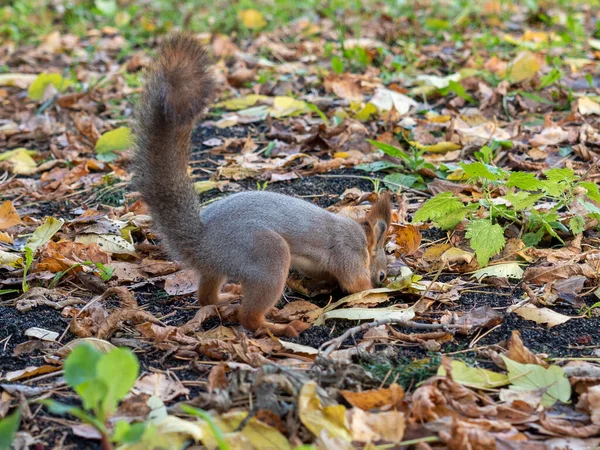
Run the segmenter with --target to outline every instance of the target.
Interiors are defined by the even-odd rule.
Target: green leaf
[[[10,449],[20,423],[21,411],[19,407],[16,411],[0,420],[0,450],[6,450]]]
[[[95,0],[95,6],[101,14],[107,17],[111,17],[115,15],[118,9],[116,0]]]
[[[409,161],[409,156],[404,152],[400,149],[391,145],[381,142],[373,140],[368,140],[366,141],[378,148],[386,154],[393,157],[397,157],[406,160],[404,161]]]
[[[509,384],[510,382],[507,375],[480,368],[470,367],[465,362],[457,360],[452,360],[451,364],[452,372],[452,379],[460,384],[477,389],[488,389],[495,388]],[[437,372],[437,376],[446,376],[446,370],[441,364]]]
[[[103,155],[122,151],[130,148],[133,143],[133,136],[129,128],[125,127],[121,127],[104,133],[98,140],[95,146],[95,150],[98,155]]]
[[[569,182],[574,181],[577,177],[572,169],[564,168],[554,168],[546,171],[544,173],[548,180],[555,182],[559,182],[564,181]]]
[[[112,412],[112,409],[104,407],[108,394],[108,389],[104,382],[97,379],[86,380],[75,387],[75,391],[78,393],[82,400],[84,409],[88,410],[92,410],[106,419],[106,416]]]
[[[585,220],[583,217],[579,216],[575,216],[570,219],[569,226],[570,229],[574,236],[575,235],[579,234],[584,231],[585,224]]]
[[[466,215],[467,209],[459,199],[450,192],[443,192],[426,201],[414,215],[413,222],[423,222],[430,220],[442,227],[444,229],[450,229],[460,222]]]
[[[98,380],[104,383],[107,388],[105,403],[107,413],[112,413],[119,400],[125,397],[136,381],[139,371],[139,363],[132,351],[126,348],[118,348],[110,351],[101,358],[96,367],[97,376]]]
[[[479,162],[474,162],[472,163],[459,163],[465,174],[469,178],[476,178],[485,179],[489,181],[496,181],[502,178],[504,178],[504,174],[496,167]]]
[[[538,89],[539,90],[540,90],[553,84],[562,79],[563,75],[563,74],[559,69],[555,68],[554,67],[551,71],[542,77],[541,76],[540,85]]]
[[[513,207],[515,211],[519,211],[530,208],[539,200],[545,195],[541,194],[530,194],[526,192],[520,191],[521,192],[514,193],[510,192],[505,195],[505,198],[510,202]]]
[[[316,113],[321,119],[326,126],[328,123],[328,119],[324,112],[316,105],[311,103],[306,102],[306,107],[307,105],[308,109]]]
[[[475,251],[479,265],[485,267],[488,263],[490,258],[498,253],[503,249],[506,242],[504,235],[504,231],[500,225],[496,224],[492,224],[487,220],[482,219],[471,222],[467,227],[466,238],[470,239],[470,246]]]
[[[541,228],[536,231],[537,232],[533,232],[525,233],[523,236],[523,240],[524,244],[528,247],[533,247],[537,246],[545,234],[545,228]]]
[[[397,186],[394,185],[400,185],[405,186],[410,188],[419,180],[418,176],[402,174],[403,173],[396,173],[385,176],[383,180],[385,184],[386,183],[393,183],[392,187],[394,191],[397,190]]]
[[[545,392],[540,403],[545,407],[549,407],[558,401],[565,403],[569,402],[571,395],[571,386],[562,368],[553,364],[547,368],[533,364],[522,364],[501,355],[506,365],[511,383],[511,389],[522,391],[529,391],[544,390]]]
[[[53,84],[56,89],[62,92],[73,82],[69,80],[64,79],[62,75],[55,73],[44,73],[39,74],[35,80],[31,84],[28,89],[28,97],[33,100],[37,101],[41,100],[48,85]]]
[[[97,364],[104,354],[87,343],[82,343],[73,349],[66,359],[64,365],[65,379],[68,385],[74,389],[81,384],[96,379]]]
[[[448,85],[446,88],[440,89],[440,93],[445,96],[449,93],[453,93],[471,103],[475,101],[472,96],[469,95],[464,87],[460,83],[456,81],[450,80]]]
[[[129,444],[133,444],[139,441],[142,437],[146,428],[144,422],[139,422],[132,424],[122,420],[116,422],[111,440],[116,443]]]
[[[332,68],[335,73],[340,74],[344,73],[345,70],[344,63],[339,57],[335,56],[333,56],[331,62]]]
[[[62,226],[64,222],[62,219],[56,219],[49,216],[44,223],[36,229],[33,233],[27,240],[25,246],[26,247],[32,250],[33,254],[40,247],[44,245],[49,242],[54,235]]]
[[[374,162],[361,164],[354,167],[357,169],[369,172],[376,172],[392,168],[396,169],[400,169],[404,166],[397,164],[390,161],[376,161]]]
[[[539,103],[550,105],[555,105],[555,103],[545,98],[535,94],[528,92],[520,90],[516,92],[522,96]]]
[[[201,418],[208,423],[211,430],[215,439],[220,450],[229,450],[229,446],[226,441],[224,435],[222,431],[215,423],[212,416],[207,412],[203,410],[195,408],[185,404],[181,404],[180,407],[185,413]]]
[[[543,185],[541,181],[536,178],[534,174],[526,172],[511,172],[506,185],[508,187],[516,187],[523,190],[529,191],[533,191],[542,189]]]
[[[588,197],[588,198],[592,200],[600,203],[600,190],[597,184],[592,182],[581,182],[577,184],[587,190],[586,196]]]
[[[46,406],[49,410],[51,412],[59,415],[70,414],[84,422],[90,424],[102,433],[106,433],[106,429],[104,424],[100,421],[94,417],[88,414],[80,408],[70,405],[63,404],[55,401],[51,399],[45,399],[38,402]]]

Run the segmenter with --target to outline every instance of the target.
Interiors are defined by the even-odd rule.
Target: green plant
[[[268,185],[268,180],[263,182],[262,183],[258,181],[256,183],[256,189],[259,191],[264,191],[267,189]]]
[[[219,450],[229,450],[230,448],[226,441],[222,431],[214,422],[210,414],[203,410],[192,407],[188,405],[181,405],[181,409],[188,414],[201,418],[207,422],[213,434],[219,448]]]
[[[576,201],[588,211],[587,218],[600,218],[600,208],[584,199],[600,201],[599,188],[594,182],[580,181],[571,169],[550,169],[544,172],[545,179],[538,179],[533,173],[506,170],[481,162],[459,163],[462,178],[470,183],[476,183],[482,186],[482,198],[477,202],[466,205],[457,197],[449,192],[440,193],[423,204],[414,217],[414,222],[431,221],[443,229],[452,229],[465,218],[469,220],[466,237],[470,240],[471,248],[475,251],[480,265],[485,267],[491,257],[499,253],[505,245],[504,226],[513,223],[521,226],[523,242],[529,246],[536,246],[546,234],[564,244],[560,234],[570,233],[574,235],[581,233],[585,226],[585,217],[570,212]],[[546,210],[538,210],[533,207],[542,199],[551,206]],[[504,195],[500,197],[501,190],[507,190]]]
[[[25,253],[25,263],[23,268],[22,291],[26,293],[29,289],[29,284],[27,281],[27,276],[28,272],[31,267],[33,260],[34,251],[29,247],[25,247],[24,251]]]
[[[121,421],[116,422],[112,435],[107,426],[108,420],[116,410],[118,404],[127,394],[134,384],[139,372],[139,364],[136,357],[129,349],[121,348],[116,348],[106,353],[102,353],[91,346],[84,343],[75,347],[65,361],[64,366],[65,379],[68,385],[78,393],[82,402],[82,408],[75,406],[63,404],[47,398],[41,402],[52,412],[56,414],[69,414],[92,426],[100,433],[103,450],[107,450],[113,448],[111,442],[130,443],[135,442],[140,439],[145,429],[145,423],[137,423],[131,424]]]
[[[6,450],[10,449],[15,436],[19,426],[21,414],[21,409],[17,409],[16,411],[0,420],[0,450]]]

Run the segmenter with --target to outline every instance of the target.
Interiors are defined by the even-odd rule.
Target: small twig
[[[412,322],[402,319],[390,318],[364,323],[358,326],[350,328],[341,335],[321,345],[319,349],[322,357],[327,358],[332,352],[340,347],[346,339],[354,335],[359,332],[368,330],[382,325],[391,324],[413,329],[428,330],[440,330],[448,331],[451,329],[459,329],[464,326],[453,324],[432,324]]]

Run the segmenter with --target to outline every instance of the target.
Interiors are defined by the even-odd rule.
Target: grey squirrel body
[[[135,115],[134,128],[136,139],[134,163],[135,173],[134,185],[148,205],[155,226],[170,253],[199,274],[198,300],[200,304],[216,304],[221,300],[220,289],[227,280],[234,280],[242,285],[243,299],[239,311],[240,323],[247,329],[257,332],[268,330],[277,335],[294,336],[308,327],[299,321],[279,325],[264,318],[282,296],[289,270],[293,268],[316,277],[334,278],[348,293],[366,290],[383,281],[386,271],[383,247],[391,216],[389,196],[383,194],[361,222],[329,212],[306,201],[285,195],[262,191],[235,194],[203,208],[187,174],[191,133],[197,117],[211,101],[214,83],[205,49],[193,36],[176,33],[163,43],[155,60],[146,73],[146,81]]]

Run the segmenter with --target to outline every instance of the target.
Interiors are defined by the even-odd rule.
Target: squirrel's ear
[[[391,200],[388,192],[386,191],[380,195],[367,214],[365,226],[369,229],[367,236],[371,233],[372,238],[376,244],[380,243],[385,237],[391,221]]]

